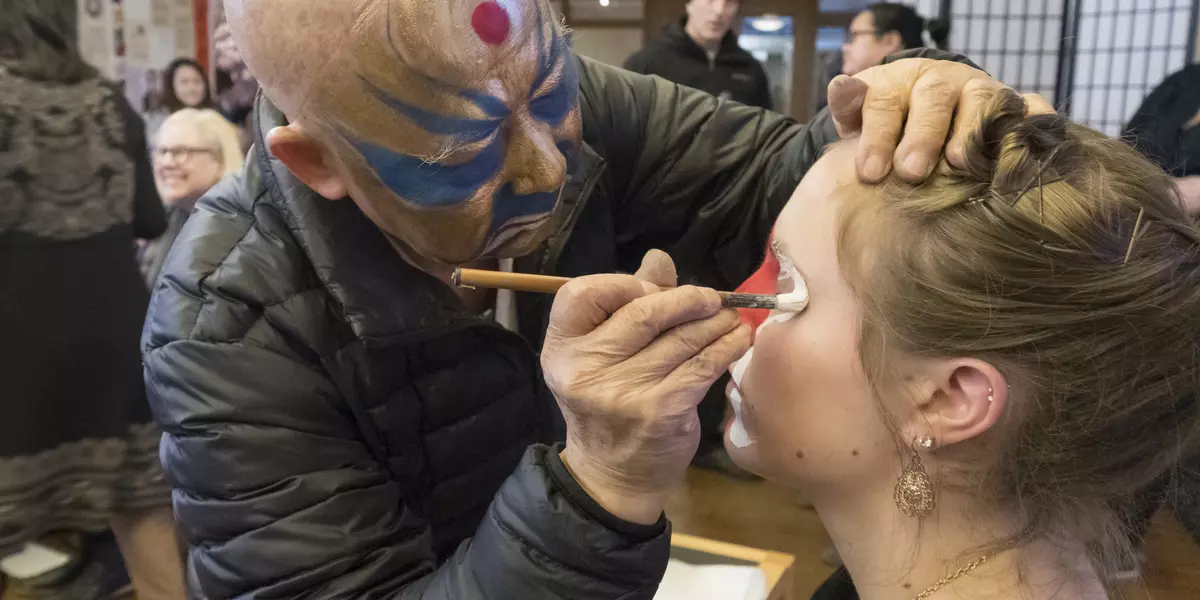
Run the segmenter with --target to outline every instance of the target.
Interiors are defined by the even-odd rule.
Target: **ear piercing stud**
[[[987,391],[988,392],[987,399],[988,403],[994,402],[994,397],[993,388],[989,387]]]

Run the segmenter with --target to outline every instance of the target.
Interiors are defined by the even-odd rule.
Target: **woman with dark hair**
[[[31,593],[83,599],[97,597],[102,580],[78,542],[82,534],[113,530],[139,598],[183,598],[182,571],[167,485],[157,454],[160,433],[153,424],[143,386],[138,340],[149,297],[134,260],[134,239],[156,238],[166,227],[146,148],[142,122],[120,92],[83,61],[77,48],[75,3],[69,0],[0,0],[0,113],[0,271],[4,277],[0,309],[0,503],[0,558],[23,555],[2,565],[6,591],[23,588]]]
[[[936,19],[926,20],[908,5],[888,3],[877,3],[869,6],[851,22],[843,47],[843,74],[853,75],[881,63],[885,56],[898,52],[927,46],[923,35],[928,33],[931,42],[937,49],[946,49],[950,27],[947,21]]]
[[[210,87],[202,66],[194,60],[189,58],[177,58],[168,64],[164,72],[162,102],[164,107],[169,113],[173,113],[183,108],[217,108],[212,98]]]

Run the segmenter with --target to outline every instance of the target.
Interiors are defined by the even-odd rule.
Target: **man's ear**
[[[913,432],[913,438],[932,436],[939,448],[974,438],[987,431],[998,422],[1006,407],[1009,394],[1009,387],[1003,375],[995,368],[986,362],[974,359],[965,358],[936,362],[925,375],[930,378],[924,388],[927,392],[919,400],[918,409],[926,431]]]
[[[888,31],[880,36],[880,40],[881,44],[888,48],[888,55],[901,51],[903,48],[903,41],[898,31]]]
[[[288,125],[274,128],[267,134],[266,143],[269,151],[285,165],[292,174],[321,196],[331,200],[343,199],[347,194],[345,183],[332,164],[327,152],[319,141],[304,131],[297,122]]]

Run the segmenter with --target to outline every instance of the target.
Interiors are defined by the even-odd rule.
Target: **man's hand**
[[[998,91],[1007,87],[982,71],[958,62],[918,58],[909,58],[870,68],[853,77],[839,76],[829,83],[828,94],[830,110],[839,134],[843,138],[861,131],[856,162],[858,174],[865,182],[881,181],[893,167],[901,178],[914,182],[924,180],[936,165],[944,147],[951,165],[964,166],[966,139],[982,120],[983,113]],[[1029,114],[1054,113],[1053,106],[1036,94],[1025,94]],[[955,130],[946,144],[953,119]]]
[[[606,510],[627,521],[652,524],[660,517],[669,490],[681,480],[699,442],[699,423],[695,408],[713,382],[750,348],[749,328],[740,324],[735,311],[722,309],[720,298],[715,291],[688,286],[660,291],[658,286],[636,276],[599,275],[575,279],[559,291],[552,309],[542,360],[546,381],[559,403],[567,424],[567,443],[561,457],[582,487]],[[660,255],[648,260],[639,273],[667,285],[674,276],[673,266],[668,270]]]

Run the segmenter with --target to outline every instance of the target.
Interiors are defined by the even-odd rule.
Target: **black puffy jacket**
[[[164,429],[161,454],[173,485],[176,514],[190,547],[188,584],[193,594],[208,598],[449,598],[453,599],[652,598],[665,567],[669,544],[668,524],[637,526],[615,519],[587,497],[546,444],[558,438],[560,417],[539,371],[538,356],[549,298],[520,295],[521,336],[465,311],[451,289],[405,263],[353,202],[328,202],[304,186],[263,149],[263,136],[285,118],[261,97],[256,110],[256,142],[243,175],[223,181],[203,198],[172,249],[157,285],[143,336],[147,388],[155,416]],[[823,119],[811,127],[666,82],[580,59],[585,149],[580,165],[567,182],[558,230],[538,251],[516,262],[519,271],[567,275],[634,270],[646,249],[668,248],[685,276],[722,288],[746,278],[759,261],[773,221],[824,143],[834,140],[832,124]]]

